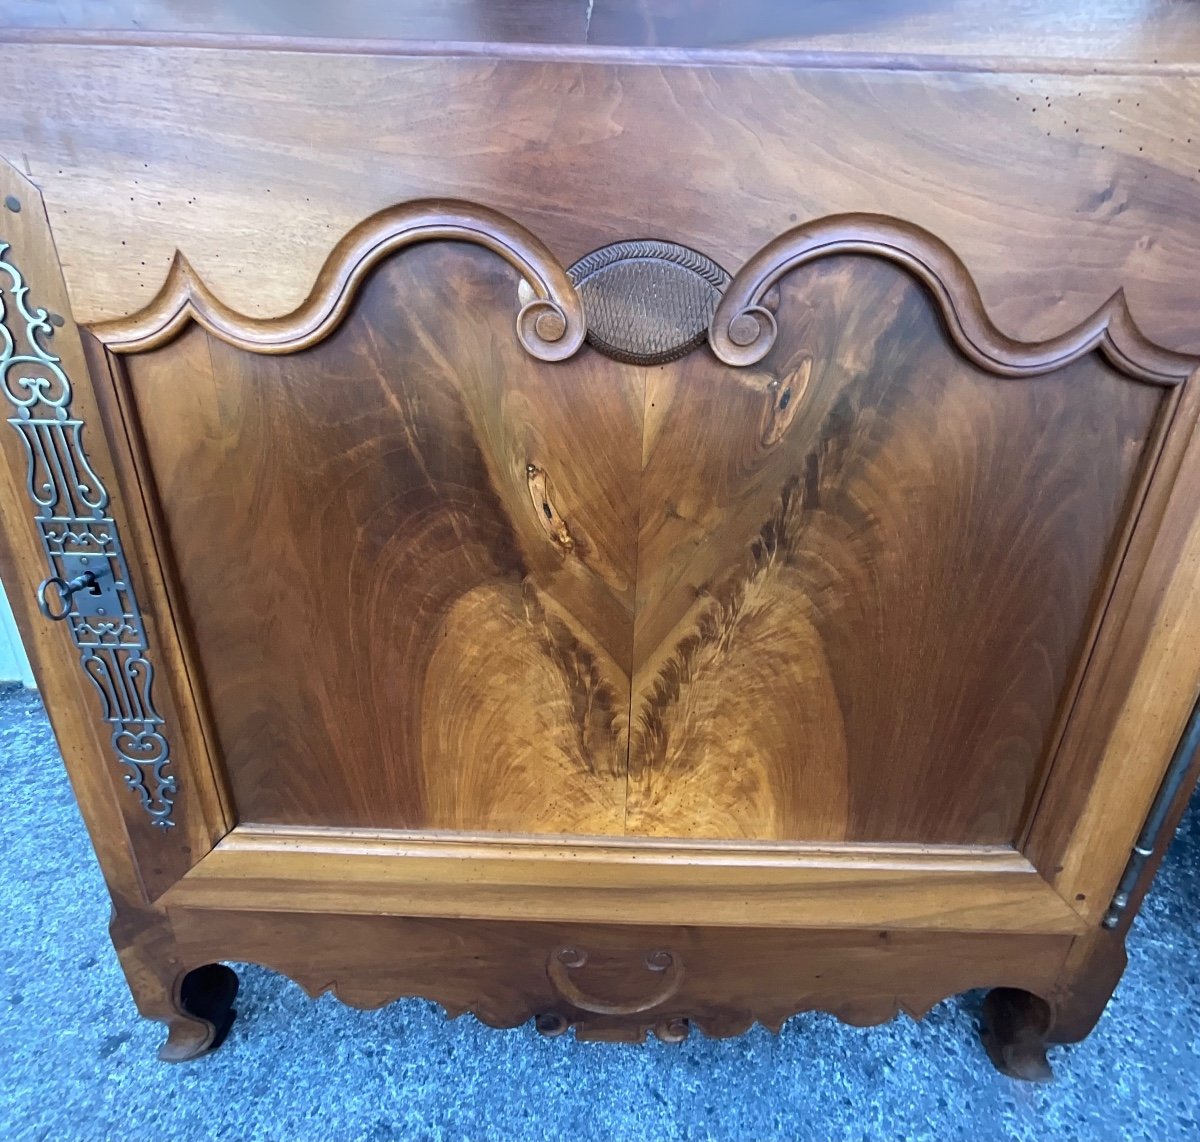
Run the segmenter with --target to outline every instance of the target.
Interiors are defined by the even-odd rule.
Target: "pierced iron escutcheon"
[[[21,438],[26,458],[26,489],[34,507],[34,523],[51,572],[38,588],[37,602],[43,616],[67,624],[83,669],[99,695],[103,720],[110,726],[110,744],[126,785],[135,793],[154,826],[170,828],[177,782],[170,772],[170,748],[152,694],[154,676],[141,614],[127,567],[116,521],[108,514],[109,492],[90,464],[82,442],[83,421],[72,414],[72,386],[59,359],[45,344],[64,321],[28,303],[28,288],[16,266],[8,259],[9,245],[0,240],[0,389],[15,413],[8,421]]]

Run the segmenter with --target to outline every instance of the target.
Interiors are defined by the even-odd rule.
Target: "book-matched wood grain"
[[[113,936],[141,1012],[170,1024],[169,1059],[207,1050],[227,1028],[233,974],[209,960],[255,959],[367,1007],[415,992],[494,1023],[603,1038],[734,1033],[815,1006],[867,1023],[977,985],[1022,988],[995,1046],[1087,1032],[1120,974],[1122,934],[1095,929],[1198,683],[1197,392],[1182,354],[1200,351],[1196,20],[1175,3],[1011,12],[997,35],[994,0],[966,0],[959,24],[900,0],[882,23],[849,6],[602,0],[590,4],[399,4],[370,22],[267,5],[239,29],[146,5],[107,5],[111,32],[79,31],[93,17],[35,1],[11,3],[1,38],[0,148],[44,188],[67,287],[46,244],[35,258],[62,314],[90,325],[94,392],[76,375],[97,465],[119,472],[117,508],[170,699],[184,844],[151,852],[114,795],[71,649],[15,598],[114,900]],[[603,244],[636,237],[684,243],[738,273],[703,350],[659,370],[618,366],[581,346],[583,313],[562,267]],[[37,578],[18,472],[8,451],[0,472],[5,577]],[[506,39],[507,44],[396,44],[388,36]]]
[[[1030,346],[1008,339],[990,321],[967,271],[944,243],[893,220],[850,215],[795,229],[771,243],[736,275],[714,320],[710,350],[650,371],[617,364],[586,348],[550,366],[523,351],[561,353],[582,339],[578,299],[544,246],[492,212],[436,202],[392,209],[364,222],[332,253],[305,304],[276,323],[237,315],[180,262],[146,311],[94,330],[123,361],[118,394],[143,452],[139,477],[158,498],[217,735],[243,820],[287,824],[755,839],[1004,844],[1018,840],[1043,783],[1179,384],[1191,363],[1144,340],[1118,295],[1074,330]],[[557,337],[531,341],[520,321],[517,271],[541,285]],[[475,235],[482,250],[443,240],[404,250],[410,233],[429,239]]]

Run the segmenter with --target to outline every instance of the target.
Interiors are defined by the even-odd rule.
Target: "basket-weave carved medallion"
[[[617,360],[640,365],[661,364],[682,357],[704,342],[712,316],[731,276],[714,261],[688,247],[655,240],[636,240],[612,244],[590,253],[569,268],[568,273],[581,298],[586,318],[588,342],[601,352]]]

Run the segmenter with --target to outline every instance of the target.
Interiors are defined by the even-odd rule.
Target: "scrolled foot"
[[[157,1054],[161,1061],[174,1063],[190,1060],[217,1049],[224,1041],[237,1015],[232,1005],[239,987],[238,977],[232,969],[222,964],[208,964],[188,972],[179,987],[179,1013],[168,1021],[168,1038]]]
[[[1029,992],[1012,988],[998,988],[989,992],[983,1003],[980,1037],[991,1061],[1002,1074],[1020,1080],[1042,1083],[1052,1081],[1053,1073],[1046,1057],[1046,1047],[1054,1022],[1053,1011],[1045,1001]]]
[[[662,1042],[670,1044],[680,1044],[689,1038],[691,1028],[689,1020],[684,1017],[670,1017],[659,1021],[654,1026],[653,1031],[656,1037]]]

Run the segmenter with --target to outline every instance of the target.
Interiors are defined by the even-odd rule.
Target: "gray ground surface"
[[[821,1014],[796,1017],[777,1038],[759,1029],[737,1040],[633,1047],[542,1040],[530,1027],[496,1033],[468,1017],[449,1023],[433,1004],[413,999],[370,1014],[347,1009],[327,996],[313,1004],[292,982],[254,966],[243,968],[238,1022],[219,1053],[175,1068],[154,1061],[162,1029],[137,1017],[106,933],[108,902],[39,700],[34,693],[0,689],[0,944],[0,1140],[278,1140],[282,1142],[411,1139],[905,1139],[1170,1140],[1200,1138],[1200,942],[1193,923],[1200,903],[1200,813],[1193,805],[1129,941],[1130,967],[1097,1031],[1080,1046],[1055,1049],[1056,1083],[1044,1088],[1015,1083],[992,1073],[974,1034],[978,995],[946,1001],[918,1025],[904,1019],[871,1031],[848,1028]]]

